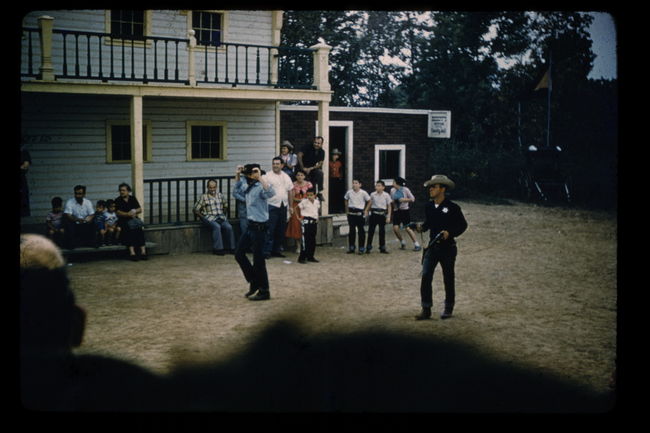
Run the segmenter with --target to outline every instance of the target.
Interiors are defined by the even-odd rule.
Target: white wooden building
[[[33,162],[28,174],[31,209],[30,222],[41,222],[49,210],[51,197],[71,198],[74,184],[87,185],[87,198],[93,201],[116,197],[119,183],[128,182],[144,208],[144,217],[148,225],[191,220],[191,205],[208,177],[219,177],[222,192],[229,193],[236,165],[257,162],[268,170],[273,156],[279,154],[280,132],[280,102],[306,100],[318,103],[319,135],[325,136],[325,151],[328,144],[330,87],[327,76],[329,47],[325,44],[313,45],[306,49],[280,46],[282,11],[218,11],[166,10],[130,11],[102,10],[53,10],[31,12],[23,18],[21,73],[21,125],[22,143],[30,153]]]

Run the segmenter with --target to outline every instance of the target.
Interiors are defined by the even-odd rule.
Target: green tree
[[[330,80],[334,93],[331,104],[346,106],[362,105],[452,110],[452,139],[437,141],[431,152],[431,168],[453,174],[468,192],[494,192],[496,182],[501,195],[513,195],[523,160],[523,152],[531,143],[539,146],[546,143],[547,119],[547,90],[533,91],[552,59],[551,130],[550,141],[563,149],[579,197],[586,200],[595,196],[598,187],[615,185],[615,166],[617,117],[616,82],[597,83],[587,77],[592,67],[594,56],[588,31],[592,18],[586,14],[568,11],[556,12],[499,11],[481,12],[455,11],[430,12],[414,11],[289,11],[284,14],[283,45],[308,47],[321,37],[332,46]]]
[[[388,11],[323,11],[307,10],[305,11],[285,11],[282,35],[282,46],[308,47],[316,43],[321,38],[331,47],[329,78],[333,93],[332,104],[346,106],[375,105],[378,97],[390,87],[386,80],[388,76],[399,75],[400,67],[381,63],[380,56],[393,56],[400,47],[391,36],[401,24],[393,18],[400,13]]]

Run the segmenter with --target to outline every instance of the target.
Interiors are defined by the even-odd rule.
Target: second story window
[[[222,43],[223,20],[223,14],[219,13],[198,11],[192,11],[192,27],[195,32],[195,36],[199,45],[210,46],[218,46]]]
[[[118,39],[131,39],[140,40],[144,38],[145,32],[145,10],[111,10],[110,17],[110,32],[112,37]]]

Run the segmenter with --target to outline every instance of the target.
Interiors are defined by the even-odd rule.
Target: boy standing
[[[301,220],[302,234],[300,253],[298,262],[303,264],[308,261],[318,263],[318,260],[314,258],[318,218],[318,214],[320,206],[320,202],[316,197],[316,192],[314,187],[307,189],[306,196],[298,205],[300,210],[299,219]]]
[[[365,232],[364,228],[365,222],[365,218],[368,214],[366,204],[370,201],[370,197],[368,193],[361,189],[361,181],[354,179],[352,185],[352,189],[347,191],[344,197],[344,204],[349,226],[349,232],[348,237],[349,245],[348,254],[353,254],[355,251],[355,240],[356,234],[358,231],[359,254],[365,253]]]
[[[379,225],[379,243],[380,253],[388,254],[385,244],[385,225],[391,220],[392,206],[392,200],[389,194],[385,192],[385,182],[379,179],[375,184],[375,191],[370,194],[370,200],[367,205],[370,209],[368,236],[366,251],[367,255],[371,252],[373,239],[376,226]]]

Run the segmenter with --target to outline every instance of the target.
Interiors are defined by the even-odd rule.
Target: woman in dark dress
[[[129,258],[134,261],[138,260],[135,249],[139,247],[140,259],[145,260],[148,258],[146,251],[143,226],[141,220],[136,216],[143,211],[137,199],[131,195],[131,187],[125,183],[119,184],[119,196],[115,199],[116,211],[118,218],[118,226],[120,226],[122,231],[122,242],[129,248]]]

